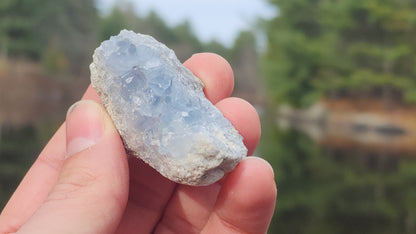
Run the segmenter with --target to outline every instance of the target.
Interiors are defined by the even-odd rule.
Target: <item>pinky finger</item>
[[[277,189],[275,184],[273,171],[271,167],[265,160],[255,157],[249,157],[241,161],[234,171],[227,176],[222,183],[222,188],[218,197],[214,210],[209,219],[202,233],[266,233],[274,211],[277,193]]]

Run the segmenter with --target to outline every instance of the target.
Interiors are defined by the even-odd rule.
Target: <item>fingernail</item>
[[[274,178],[274,170],[270,163],[266,160],[260,157],[256,156],[251,156],[243,158],[243,160],[249,160],[254,159],[259,160],[263,162],[268,165],[269,168],[273,175]]]
[[[66,120],[66,136],[67,142],[66,159],[86,149],[91,147],[97,143],[103,133],[103,115],[101,106],[97,103],[93,101],[87,100],[82,100],[72,105],[68,110]]]

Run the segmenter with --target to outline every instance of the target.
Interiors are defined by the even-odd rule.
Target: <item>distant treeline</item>
[[[324,97],[330,98],[351,97],[367,97],[411,103],[416,103],[416,2],[412,0],[342,0],[338,1],[322,0],[269,0],[270,4],[277,7],[279,14],[273,19],[263,22],[268,41],[261,65],[263,76],[267,78],[270,95],[280,102],[286,102],[297,106],[308,105]],[[98,13],[94,0],[2,0],[0,6],[0,55],[8,57],[28,57],[41,62],[46,70],[53,72],[68,72],[72,74],[87,74],[92,51],[103,40],[125,28],[152,35],[175,50],[179,58],[183,61],[195,52],[207,51],[216,52],[228,59],[247,84],[240,83],[242,87],[255,85],[253,78],[260,77],[257,73],[257,55],[253,33],[249,32],[242,32],[232,48],[228,48],[216,41],[204,43],[199,40],[192,30],[190,22],[184,22],[173,27],[168,26],[154,11],[141,17],[128,5],[117,5],[107,14]],[[252,80],[243,78],[248,73]]]
[[[206,51],[219,53],[233,64],[238,67],[241,59],[241,54],[248,50],[257,61],[254,37],[251,32],[242,32],[231,49],[214,40],[206,43],[201,42],[193,32],[190,22],[186,21],[173,27],[168,26],[156,12],[151,12],[144,16],[138,15],[129,3],[117,4],[106,15],[97,11],[94,0],[2,0],[0,6],[0,56],[10,58],[27,58],[41,62],[46,70],[52,72],[70,73],[75,75],[88,73],[88,65],[91,61],[92,50],[97,47],[101,41],[107,39],[112,35],[118,34],[120,30],[124,28],[151,35],[173,49],[182,62],[194,53]]]
[[[416,0],[340,0],[336,1],[328,0],[268,0],[279,9],[279,15],[265,25],[268,36],[267,54],[264,59],[265,74],[268,79],[271,94],[279,101],[299,106],[308,105],[323,97],[331,98],[348,97],[367,97],[416,103]]]

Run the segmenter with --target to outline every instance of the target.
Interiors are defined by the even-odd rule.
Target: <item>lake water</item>
[[[274,120],[263,120],[263,134],[259,147],[258,154],[267,159],[274,166],[278,190],[278,196],[276,210],[269,233],[314,234],[338,233],[353,234],[357,233],[375,234],[416,233],[416,154],[398,149],[389,151],[389,147],[362,147],[337,140],[324,142],[314,139],[304,131],[291,127],[280,130]]]

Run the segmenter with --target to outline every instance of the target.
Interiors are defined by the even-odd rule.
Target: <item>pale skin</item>
[[[195,187],[177,184],[163,177],[153,169],[137,158],[127,156],[119,136],[110,119],[99,103],[99,99],[93,88],[89,87],[81,99],[93,101],[82,101],[70,111],[65,122],[50,140],[28,172],[1,213],[0,220],[0,233],[127,233],[266,233],[274,211],[277,191],[272,168],[266,161],[256,157],[247,157],[230,173],[218,182],[204,187]],[[260,124],[258,116],[254,108],[244,100],[230,97],[234,84],[233,72],[229,64],[218,55],[207,53],[195,54],[183,64],[205,83],[204,93],[210,101],[217,106],[243,136],[250,155],[254,152],[260,137]],[[75,140],[80,138],[92,140],[88,146]]]

